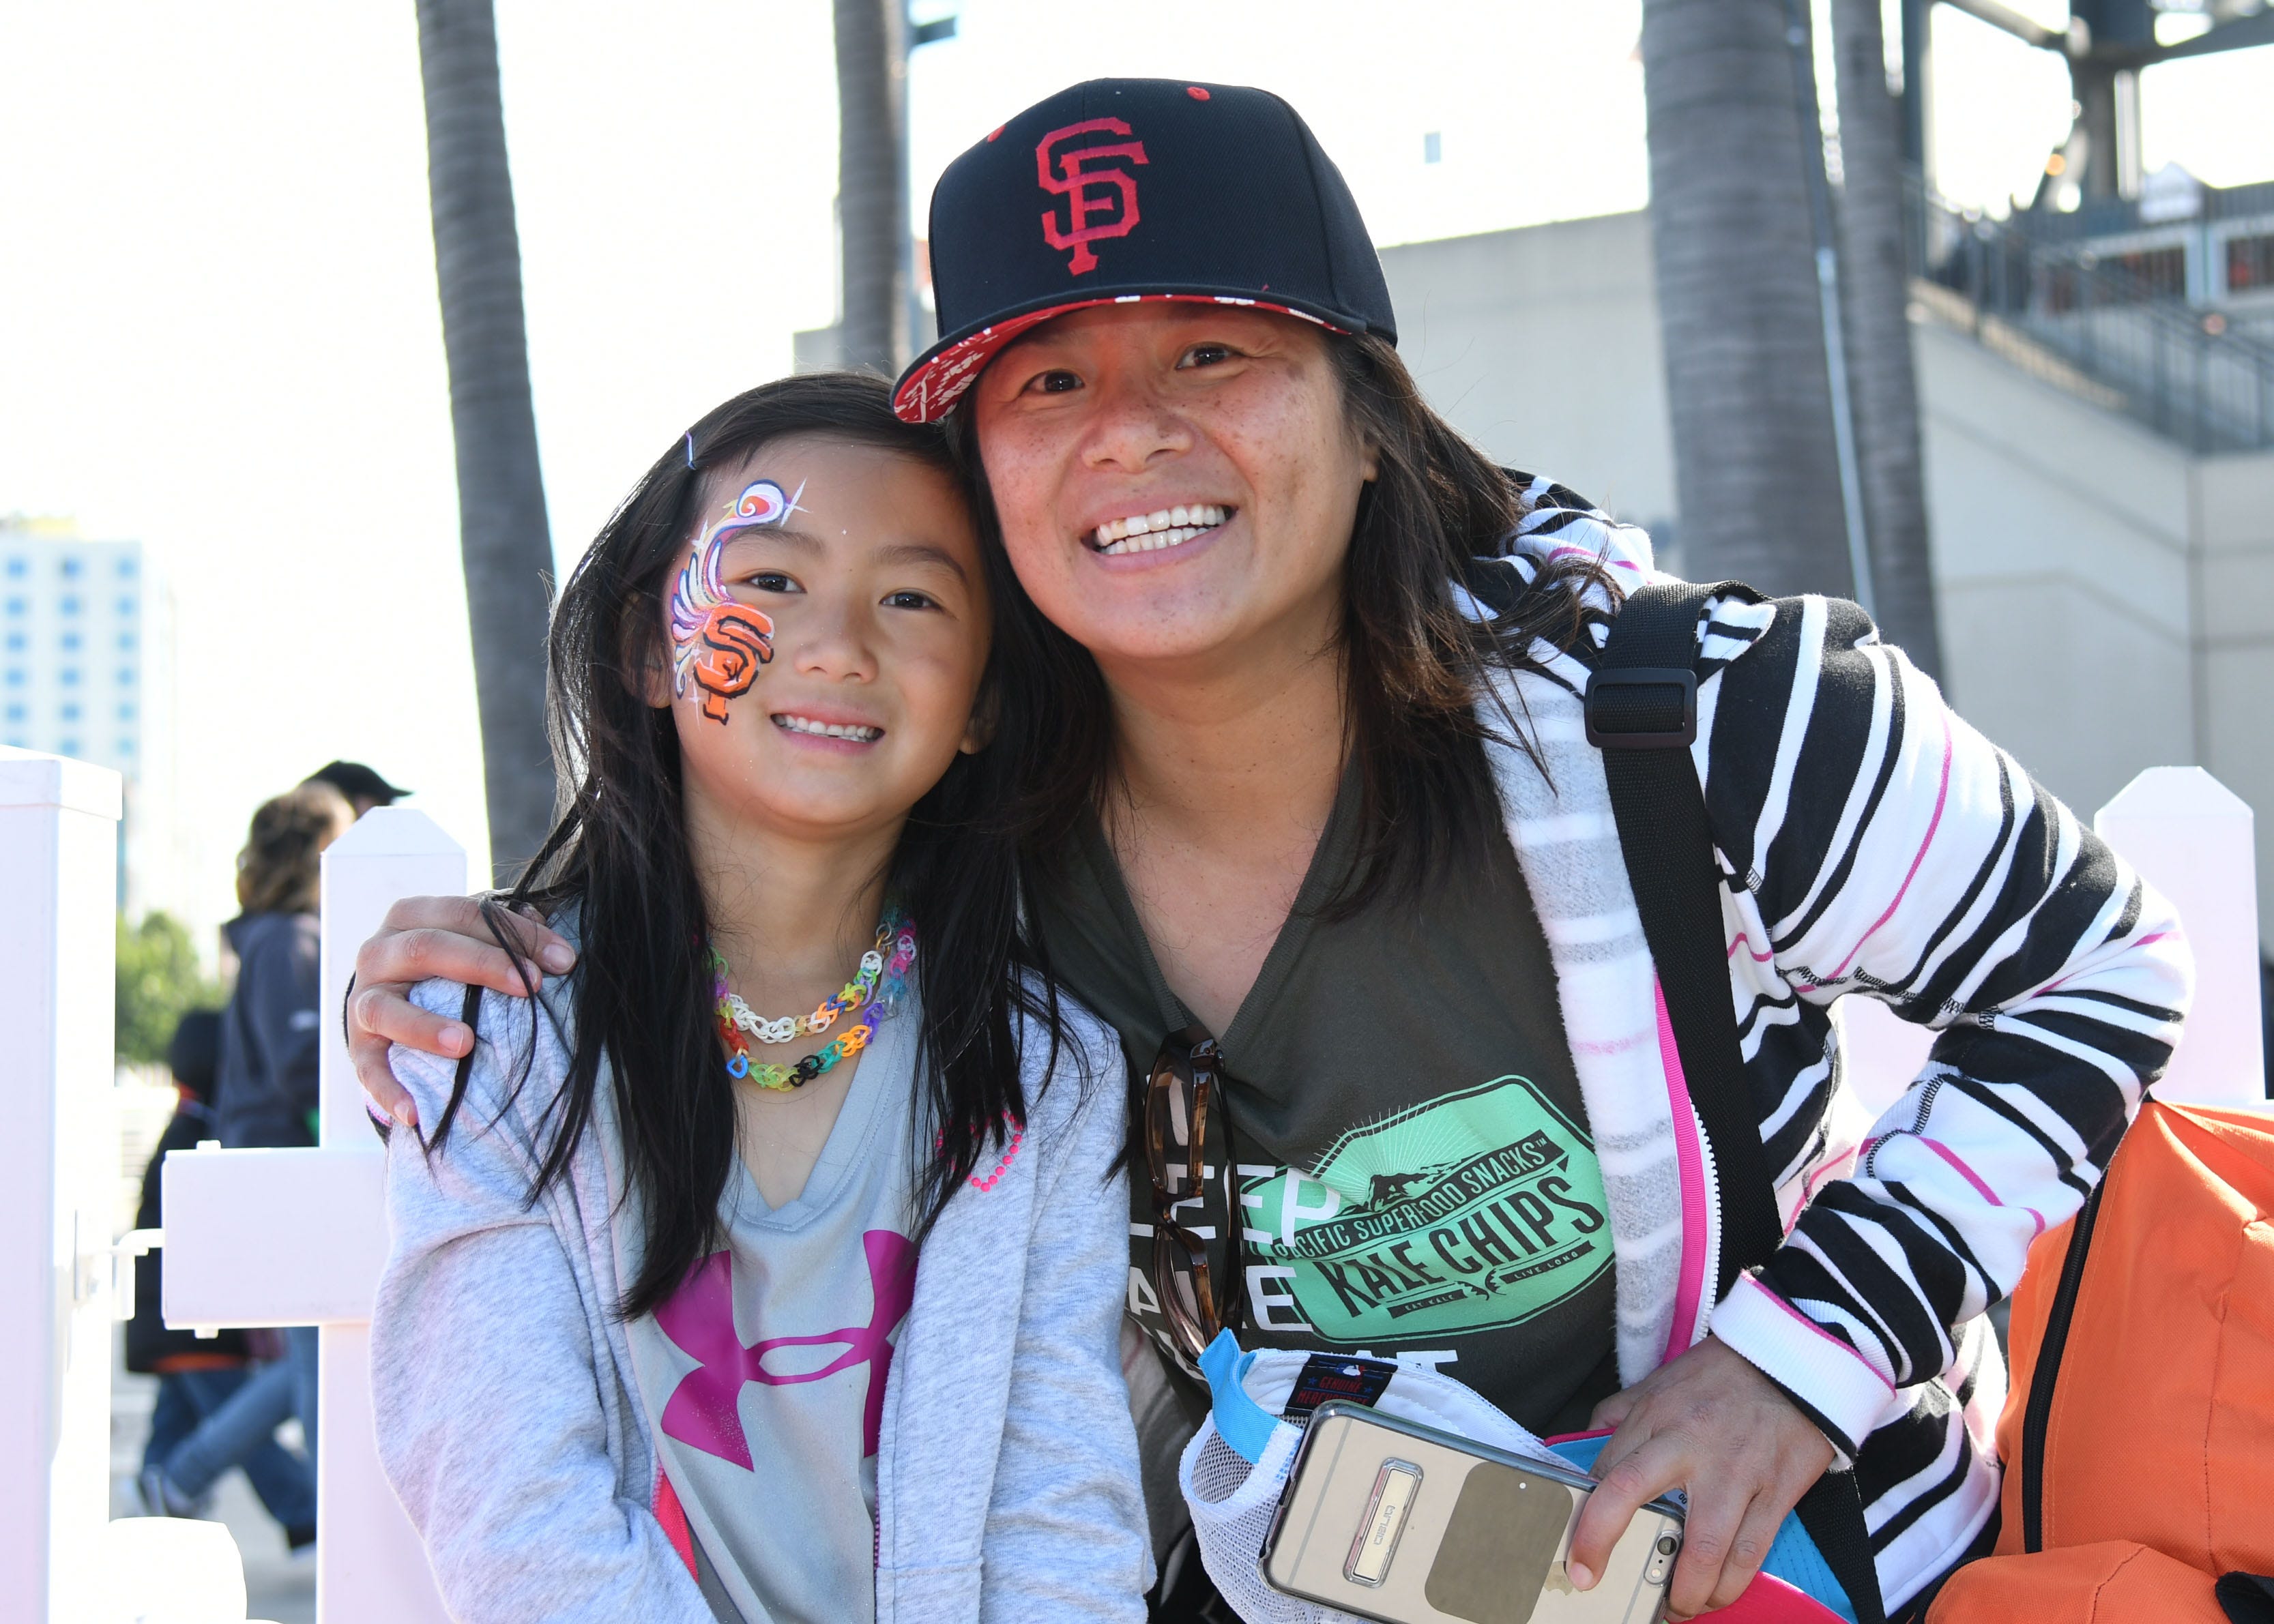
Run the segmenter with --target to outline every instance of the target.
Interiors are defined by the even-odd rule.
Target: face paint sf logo
[[[719,570],[720,552],[727,538],[742,529],[779,525],[794,511],[804,487],[787,498],[772,481],[759,480],[747,486],[722,520],[704,534],[678,577],[671,602],[671,628],[675,646],[674,691],[680,698],[689,697],[690,684],[702,690],[702,714],[723,725],[727,719],[727,701],[748,691],[760,669],[772,658],[772,623],[770,617],[734,599],[723,588]]]
[[[1132,134],[1130,124],[1118,119],[1104,117],[1048,132],[1035,148],[1039,184],[1044,191],[1065,198],[1069,226],[1062,230],[1056,206],[1041,214],[1044,239],[1052,248],[1072,251],[1069,271],[1076,276],[1095,269],[1098,262],[1090,243],[1126,237],[1141,220],[1136,180],[1124,164],[1145,165],[1149,162],[1141,141],[1093,143],[1060,153],[1060,145],[1083,136]]]

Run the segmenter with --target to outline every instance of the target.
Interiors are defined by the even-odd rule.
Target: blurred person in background
[[[320,853],[355,821],[355,808],[333,784],[312,779],[260,806],[238,857],[237,895],[244,912],[223,929],[239,964],[237,987],[223,1014],[216,1108],[220,1139],[228,1148],[311,1147],[317,1142],[320,1022],[319,1010]],[[297,1326],[284,1332],[294,1382],[294,1409],[301,1422],[312,1474],[318,1456],[317,1329]]]
[[[335,760],[310,776],[303,785],[327,784],[338,791],[350,804],[355,818],[359,819],[374,808],[388,806],[413,792],[390,784],[373,769],[361,763]]]
[[[133,1315],[125,1330],[126,1369],[159,1377],[159,1387],[138,1483],[146,1508],[153,1515],[197,1515],[212,1484],[232,1465],[239,1466],[296,1553],[315,1538],[315,1492],[309,1464],[277,1441],[275,1432],[294,1407],[291,1371],[281,1359],[256,1360],[256,1340],[275,1338],[275,1333],[226,1330],[205,1339],[162,1322],[162,1248],[150,1253],[137,1268]],[[162,1228],[162,1170],[165,1155],[217,1136],[213,1102],[221,1039],[221,1012],[208,1010],[188,1011],[177,1026],[167,1056],[180,1102],[146,1168],[136,1219],[137,1229]]]

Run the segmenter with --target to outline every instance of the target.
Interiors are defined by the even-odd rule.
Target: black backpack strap
[[[2232,1624],[2274,1624],[2274,1576],[2255,1575],[2237,1571],[2220,1575],[2215,1583],[2215,1596]]]
[[[1716,1301],[1743,1270],[1766,1261],[1782,1241],[1782,1228],[1745,1075],[1732,1005],[1717,865],[1702,790],[1689,752],[1697,734],[1698,629],[1706,602],[1717,597],[1758,597],[1735,582],[1706,585],[1672,582],[1642,587],[1626,598],[1585,693],[1586,737],[1601,751],[1623,858],[1672,1026],[1687,1088],[1713,1154],[1720,1193],[1721,1238]],[[1885,1624],[1871,1545],[1852,1472],[1826,1473],[1795,1509],[1864,1624]]]
[[[1623,858],[1670,1019],[1689,1094],[1712,1149],[1720,1188],[1722,1223],[1717,1301],[1743,1269],[1766,1262],[1783,1239],[1746,1077],[1732,1006],[1716,864],[1703,793],[1688,750],[1697,733],[1696,665],[1699,618],[1709,598],[1747,590],[1739,586],[1668,583],[1643,587],[1625,598],[1585,695],[1587,739],[1601,751]]]
[[[2074,1219],[2062,1267],[2041,1335],[2023,1414],[2019,1461],[2007,1462],[2007,1470],[2019,1472],[2024,1553],[2037,1553],[2044,1549],[2042,1506],[2044,1462],[2052,1407],[2101,1205],[2112,1168],[2106,1167]]]
[[[1872,1550],[1854,1471],[1826,1471],[1803,1497],[1794,1511],[1849,1600],[1860,1624],[1886,1624],[1886,1615]]]

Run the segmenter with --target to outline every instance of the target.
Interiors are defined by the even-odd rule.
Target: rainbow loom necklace
[[[775,1091],[793,1091],[830,1071],[842,1059],[863,1051],[884,1019],[896,1010],[917,947],[913,928],[895,909],[888,908],[878,928],[874,947],[864,954],[855,979],[809,1015],[771,1019],[757,1015],[727,986],[728,963],[715,948],[709,949],[720,1036],[729,1056],[726,1067],[729,1076]],[[749,1040],[764,1044],[786,1043],[802,1034],[825,1030],[849,1011],[858,1011],[852,1023],[825,1047],[790,1065],[753,1063]]]

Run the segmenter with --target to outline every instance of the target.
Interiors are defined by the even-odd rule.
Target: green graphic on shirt
[[[1530,1320],[1577,1293],[1612,1264],[1613,1251],[1600,1169],[1586,1135],[1527,1079],[1511,1076],[1423,1104],[1345,1135],[1326,1154],[1315,1176],[1291,1169],[1246,1183],[1242,1201],[1252,1256],[1285,1268],[1296,1303],[1321,1339],[1356,1344],[1505,1327]]]

